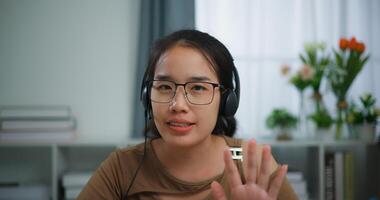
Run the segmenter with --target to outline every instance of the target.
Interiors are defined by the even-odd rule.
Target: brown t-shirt
[[[93,175],[77,199],[79,200],[86,199],[92,200],[109,199],[117,199],[140,200],[155,199],[156,194],[165,194],[182,195],[195,194],[208,189],[213,181],[218,181],[223,187],[228,197],[230,193],[225,173],[223,173],[210,179],[199,182],[188,182],[178,179],[167,172],[159,160],[151,145],[151,140],[147,140],[146,158],[139,171],[127,198],[125,198],[126,191],[135,172],[143,156],[144,148],[144,144],[140,144],[134,147],[121,149],[112,153],[100,166]],[[285,180],[280,191],[278,199],[283,200],[289,200],[298,199],[289,183]],[[242,140],[226,137],[224,137],[229,147],[241,147]],[[235,161],[244,183],[242,163],[240,160]],[[211,194],[205,199],[212,199]]]

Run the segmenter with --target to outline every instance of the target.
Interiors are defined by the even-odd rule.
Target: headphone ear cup
[[[224,95],[222,109],[222,115],[227,117],[234,116],[238,108],[238,98],[235,92],[230,90],[228,90]]]

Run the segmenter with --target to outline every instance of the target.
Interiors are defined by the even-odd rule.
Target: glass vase
[[[312,98],[314,102],[315,109],[314,111],[316,112],[326,109],[323,101],[322,96],[319,92],[314,92],[312,96]]]
[[[336,140],[340,140],[344,138],[346,136],[347,138],[347,135],[350,129],[349,128],[349,124],[348,126],[346,118],[347,116],[347,111],[348,105],[346,101],[344,100],[342,100],[338,102],[337,107],[337,116],[336,123],[335,138]]]
[[[333,140],[334,136],[333,131],[331,131],[331,127],[332,120],[328,111],[324,103],[323,98],[320,92],[318,91],[314,91],[312,96],[310,97],[313,101],[313,105],[314,109],[313,111],[313,115],[316,115],[316,119],[314,119],[313,127],[310,129],[314,130],[312,132],[316,135],[313,135],[313,137],[321,140]],[[331,121],[327,121],[330,119]],[[321,118],[323,117],[324,119]]]
[[[305,99],[304,92],[302,91],[299,92],[300,96],[299,109],[298,128],[299,136],[302,138],[308,138],[310,137],[308,133],[309,129],[308,131],[307,116],[307,114],[305,104]]]

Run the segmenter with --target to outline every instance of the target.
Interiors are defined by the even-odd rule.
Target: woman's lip
[[[172,123],[170,122],[177,123],[185,123],[194,124],[192,122],[182,119],[171,119],[173,120],[168,120],[167,123]]]
[[[186,133],[188,132],[193,128],[194,124],[191,124],[187,126],[175,126],[169,123],[168,125],[170,129],[171,129],[179,133]]]

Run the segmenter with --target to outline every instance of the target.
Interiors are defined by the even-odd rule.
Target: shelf
[[[124,143],[118,142],[113,143],[109,142],[95,142],[49,143],[43,142],[39,143],[13,142],[8,142],[0,141],[0,180],[10,182],[14,182],[38,184],[41,183],[50,186],[53,200],[57,200],[61,198],[60,185],[61,177],[65,172],[72,171],[94,171],[107,156],[118,148],[123,148],[132,145],[143,143],[143,139],[131,139]],[[353,151],[356,159],[355,168],[357,199],[368,199],[367,196],[372,194],[376,189],[373,185],[380,184],[380,172],[376,169],[380,168],[380,161],[379,157],[380,153],[379,143],[354,140],[331,141],[309,140],[302,140],[280,141],[265,139],[257,139],[258,143],[268,144],[272,146],[272,152],[277,161],[282,164],[287,164],[292,168],[303,172],[308,183],[308,190],[312,199],[323,199],[324,195],[324,153],[332,151]],[[361,173],[365,170],[366,174]]]
[[[280,141],[264,139],[257,139],[258,142],[264,144],[268,144],[275,147],[277,146],[282,147],[280,146],[289,147],[318,147],[339,146],[357,146],[370,145],[374,145],[378,144],[377,142],[373,141],[367,141],[351,140],[331,141],[311,140],[300,140]]]
[[[279,141],[271,139],[262,138],[258,138],[257,141],[262,144],[268,144],[275,147],[282,147],[280,146],[289,147],[316,147],[320,146],[321,147],[326,146],[324,147],[333,146],[351,146],[374,145],[379,145],[380,142],[370,141],[351,140],[329,141],[323,141],[314,139],[314,140],[308,139],[310,140],[301,140],[299,139],[295,140],[283,141]],[[138,144],[144,142],[144,139],[128,139],[126,143],[114,142],[71,142],[59,143],[37,142],[18,142],[0,141],[0,147],[15,147],[19,146],[20,147],[49,147],[53,146],[62,147],[72,147],[83,146],[87,147],[96,146],[102,147],[113,146],[120,148]]]
[[[1,141],[0,139],[0,147],[50,147],[54,146],[61,147],[76,147],[80,146],[89,147],[95,146],[96,147],[103,147],[112,146],[116,147],[121,148],[142,143],[145,141],[142,139],[129,139],[128,141],[124,142],[72,142],[36,142],[16,141]]]

